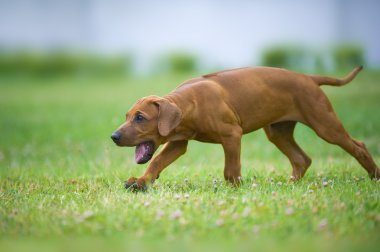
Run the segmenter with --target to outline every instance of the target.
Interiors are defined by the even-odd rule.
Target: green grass
[[[266,251],[280,248],[322,250],[330,249],[353,250],[366,248],[374,250],[380,243],[380,183],[369,180],[366,173],[353,158],[337,147],[324,142],[302,124],[296,127],[296,139],[314,161],[311,167],[301,182],[293,183],[288,181],[291,171],[289,162],[266,138],[262,130],[244,136],[242,147],[242,172],[245,183],[239,188],[230,187],[223,182],[223,151],[221,146],[191,142],[187,153],[164,171],[154,185],[145,193],[133,193],[123,189],[123,181],[131,176],[142,176],[146,166],[134,164],[134,148],[118,148],[110,141],[110,135],[123,121],[125,113],[138,98],[151,94],[164,95],[190,76],[159,76],[154,78],[106,79],[88,79],[66,78],[52,79],[0,78],[0,250],[22,250],[46,242],[48,250],[58,244],[63,248],[72,249],[72,240],[98,248],[107,247],[111,242],[115,247],[141,250],[166,249],[182,244],[185,250],[208,249],[249,251],[263,247]],[[379,165],[380,161],[380,72],[363,71],[352,84],[340,88],[324,87],[342,122],[353,137],[364,141]]]

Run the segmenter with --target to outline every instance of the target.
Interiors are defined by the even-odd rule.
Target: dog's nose
[[[119,142],[119,141],[121,137],[121,136],[120,132],[116,131],[117,132],[112,133],[111,138],[115,143]]]

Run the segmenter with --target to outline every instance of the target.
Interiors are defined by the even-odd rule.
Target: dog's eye
[[[135,122],[140,123],[144,121],[145,119],[141,114],[137,114],[134,119]]]

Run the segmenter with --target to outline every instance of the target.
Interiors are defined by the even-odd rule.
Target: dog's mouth
[[[152,157],[155,151],[155,147],[153,142],[151,141],[146,141],[148,142],[144,142],[137,145],[135,151],[135,160],[137,164],[143,164],[149,161]]]

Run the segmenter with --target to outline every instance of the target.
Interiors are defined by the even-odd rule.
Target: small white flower
[[[341,210],[345,208],[345,204],[346,203],[342,202],[338,204],[337,203],[336,208],[339,210]]]
[[[88,210],[84,212],[82,216],[84,219],[87,219],[93,216],[95,214],[90,210]]]
[[[88,219],[94,215],[94,213],[90,210],[85,211],[81,216],[79,213],[75,213],[79,215],[76,219],[77,222],[82,222],[86,220],[87,219]]]
[[[287,216],[288,215],[292,215],[294,212],[293,208],[289,207],[288,207],[285,212]]]
[[[149,207],[150,206],[150,202],[146,201],[145,203],[144,201],[144,205],[145,207]]]
[[[243,217],[246,218],[248,217],[251,211],[251,208],[247,207],[248,208],[245,208],[242,214]]]
[[[220,219],[216,220],[216,224],[219,228],[220,227],[224,225],[224,220],[223,219]]]
[[[328,185],[328,182],[326,181],[325,181],[321,184],[325,187],[329,186]]]
[[[309,192],[307,193],[313,193],[315,191],[311,189],[307,191]]]
[[[184,198],[188,199],[189,198],[189,194],[185,194],[184,197]]]
[[[251,187],[253,188],[251,189],[256,189],[257,188],[257,184],[255,183],[253,183]]]
[[[184,180],[185,183],[188,183],[189,181],[188,177],[187,179],[186,177]]]
[[[277,185],[281,186],[282,184],[282,182],[280,181],[276,183],[278,184]]]
[[[163,213],[165,212],[160,209],[157,209],[156,214],[156,219],[159,220],[163,217],[165,213]]]
[[[179,194],[175,194],[174,198],[175,196],[175,199],[178,199],[176,200],[180,199],[180,195]]]
[[[222,217],[226,217],[228,213],[228,211],[226,210],[222,210],[220,213],[220,214]]]
[[[242,199],[242,203],[246,203],[248,201],[246,196],[245,195]]]
[[[170,217],[171,220],[175,219],[179,219],[182,215],[182,212],[179,210],[177,210],[173,212]]]
[[[294,180],[293,181],[296,179],[295,176],[291,175],[293,176],[290,176],[290,180]]]
[[[321,222],[319,224],[319,229],[325,229],[327,227],[328,223],[326,219],[325,219],[321,220]]]

